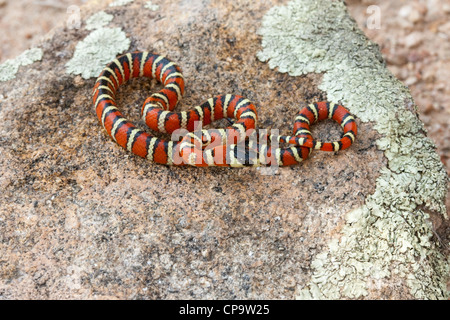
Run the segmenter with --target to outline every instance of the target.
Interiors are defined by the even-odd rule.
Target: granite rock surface
[[[53,30],[32,52],[33,60],[23,58],[0,65],[0,162],[0,297],[4,299],[331,299],[439,299],[447,297],[449,225],[444,203],[448,178],[431,141],[427,138],[408,90],[387,71],[377,46],[363,35],[340,1],[317,0],[267,1],[154,1],[93,1],[82,7],[80,27],[62,26]],[[344,104],[357,118],[359,133],[354,146],[337,154],[316,151],[301,165],[279,169],[273,175],[259,169],[167,167],[149,162],[125,151],[110,139],[97,120],[90,97],[96,76],[106,63],[120,53],[144,49],[167,56],[181,66],[188,86],[179,110],[194,106],[217,94],[232,93],[245,96],[257,105],[260,129],[277,129],[289,135],[296,112],[305,105],[326,99]],[[120,88],[117,102],[125,116],[144,129],[138,113],[145,98],[161,88],[158,83],[136,78]],[[325,141],[339,138],[340,128],[332,121],[313,126],[313,135]]]

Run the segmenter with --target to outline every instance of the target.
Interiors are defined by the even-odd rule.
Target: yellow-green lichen
[[[130,40],[127,38],[125,33],[119,28],[108,28],[102,27],[92,32],[82,41],[77,44],[74,55],[66,64],[67,69],[67,73],[74,74],[80,74],[85,79],[98,76],[107,63],[112,62],[118,54],[122,53],[128,49],[130,45]]]
[[[86,29],[91,30],[100,29],[98,28],[104,27],[109,24],[112,20],[113,19],[113,15],[107,14],[105,11],[101,11],[93,15],[86,20]]]
[[[425,129],[415,114],[415,107],[409,90],[387,70],[377,45],[368,40],[348,14],[343,2],[326,0],[293,0],[286,5],[272,8],[264,17],[260,31],[263,50],[258,53],[259,60],[268,61],[270,67],[297,76],[312,72],[325,74],[319,88],[327,93],[328,100],[343,103],[361,120],[373,122],[375,128],[383,137],[377,141],[377,145],[384,153],[388,161],[387,167],[381,169],[374,194],[368,197],[364,206],[346,214],[346,222],[339,239],[334,239],[323,253],[316,256],[311,265],[313,273],[309,284],[298,291],[298,298],[358,298],[366,296],[373,281],[389,281],[393,275],[402,279],[408,285],[411,296],[426,299],[442,299],[447,297],[446,282],[449,270],[448,263],[437,247],[438,243],[432,241],[432,229],[428,215],[424,210],[433,211],[447,217],[444,201],[447,187],[447,175],[435,149],[433,142],[424,135]]]
[[[38,48],[33,48],[25,51],[15,59],[6,60],[5,62],[0,65],[0,82],[2,82],[14,79],[18,71],[20,66],[24,66],[29,65],[36,61],[42,60],[43,53],[42,49]]]
[[[157,11],[159,9],[159,5],[153,4],[152,1],[147,1],[144,6],[146,8],[152,11]]]
[[[133,2],[135,0],[117,0],[113,2],[108,6],[112,7],[123,6]]]

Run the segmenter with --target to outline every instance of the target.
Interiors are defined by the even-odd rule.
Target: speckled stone
[[[367,197],[375,193],[376,181],[388,161],[375,142],[380,136],[370,122],[357,121],[359,132],[358,139],[352,147],[338,154],[314,152],[308,160],[298,166],[282,168],[274,175],[264,175],[257,169],[168,167],[151,163],[125,151],[111,140],[98,122],[90,98],[95,78],[86,79],[67,73],[66,64],[73,56],[77,43],[90,34],[84,22],[79,30],[58,27],[39,46],[44,51],[42,61],[20,68],[15,80],[0,83],[0,155],[0,187],[3,195],[0,199],[0,298],[13,299],[294,299],[314,278],[312,262],[338,237],[346,224],[346,214],[364,205]],[[114,17],[107,27],[121,28],[131,42],[130,50],[148,50],[167,56],[182,67],[187,84],[185,97],[178,108],[188,109],[217,94],[232,93],[245,96],[257,105],[260,128],[275,128],[288,135],[297,111],[308,103],[326,99],[326,94],[317,88],[322,79],[321,73],[293,77],[270,68],[255,55],[261,50],[261,35],[257,34],[263,17],[272,6],[288,3],[284,1],[240,1],[152,1],[155,10],[145,9],[145,1],[135,1],[124,6],[110,7],[107,1],[97,1],[82,8],[84,18],[103,10]],[[144,124],[139,119],[140,107],[147,96],[161,86],[139,78],[120,88],[117,101],[125,115],[145,130]],[[416,298],[406,282],[407,276],[393,273],[389,281],[379,282],[368,278],[369,294],[358,298]],[[337,139],[341,131],[335,123],[325,122],[314,127],[313,134],[323,140]],[[432,222],[439,225],[440,235],[449,222],[436,213]],[[343,288],[342,298],[348,298]]]

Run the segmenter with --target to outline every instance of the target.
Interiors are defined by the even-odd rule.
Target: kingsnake
[[[292,144],[288,147],[273,147],[266,143],[257,142],[249,137],[248,132],[255,134],[257,115],[256,107],[247,99],[241,96],[229,94],[214,97],[188,111],[176,112],[172,111],[183,96],[185,85],[180,67],[163,56],[147,52],[134,52],[122,55],[107,65],[96,81],[93,94],[93,102],[99,120],[113,140],[132,153],[157,163],[169,165],[222,166],[238,167],[247,165],[258,166],[276,165],[281,166],[294,165],[307,158],[312,150],[337,151],[348,148],[356,139],[357,129],[354,117],[343,106],[326,102],[313,103],[301,110],[295,118],[293,136],[279,136],[265,135],[267,140]],[[185,129],[179,141],[168,141],[152,136],[135,126],[124,117],[117,107],[115,100],[116,93],[120,85],[132,78],[144,77],[155,79],[164,85],[163,89],[147,98],[144,103],[141,112],[142,118],[151,129],[170,134],[179,129]],[[344,133],[339,141],[324,143],[314,140],[311,135],[310,125],[326,118],[334,119],[342,126]],[[225,129],[202,130],[194,131],[197,124],[205,125],[223,118],[236,118],[235,122]]]

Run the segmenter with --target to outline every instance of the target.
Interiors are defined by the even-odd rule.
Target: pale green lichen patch
[[[112,20],[113,19],[113,15],[107,14],[105,11],[101,11],[93,15],[86,20],[86,29],[91,30],[100,29],[98,28],[104,27],[109,24]]]
[[[146,8],[150,10],[155,11],[159,9],[159,6],[157,4],[153,4],[153,2],[149,1],[147,1],[144,6],[144,8]]]
[[[144,6],[146,8],[152,11],[157,11],[159,9],[159,5],[153,4],[152,1],[147,1]]]
[[[0,82],[2,82],[14,79],[18,71],[20,66],[24,66],[29,65],[36,61],[42,60],[43,53],[42,49],[38,48],[33,48],[23,52],[23,53],[16,58],[5,61],[4,63],[0,65]]]
[[[131,3],[135,0],[117,0],[113,2],[108,6],[112,7],[123,6]]]
[[[444,202],[447,185],[447,175],[431,141],[424,134],[425,130],[422,123],[408,107],[413,106],[410,91],[387,70],[377,45],[368,40],[348,14],[342,2],[325,0],[293,0],[286,5],[272,8],[264,17],[260,31],[263,50],[258,53],[259,60],[268,61],[270,67],[294,76],[313,72],[325,74],[319,88],[327,93],[328,100],[342,103],[362,121],[374,123],[374,128],[383,136],[376,143],[388,160],[387,166],[381,170],[374,193],[367,198],[364,206],[346,214],[346,224],[339,239],[332,240],[327,250],[316,256],[311,265],[313,272],[309,285],[298,290],[298,298],[358,298],[368,295],[373,281],[389,281],[393,274],[409,286],[410,294],[418,298],[433,299],[447,297],[446,282],[449,270],[448,263],[438,249],[438,243],[432,241],[432,227],[424,210],[436,211],[447,218]]]
[[[77,44],[73,58],[66,63],[67,73],[79,75],[80,74],[85,79],[98,76],[105,66],[108,63],[115,59],[118,54],[122,53],[128,49],[130,45],[130,40],[127,38],[125,33],[119,28],[106,28],[102,27],[92,32],[82,41]]]

